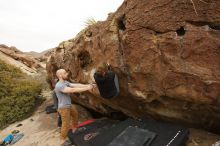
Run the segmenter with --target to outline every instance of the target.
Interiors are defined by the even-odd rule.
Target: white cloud
[[[47,49],[57,46],[61,41],[69,39],[74,37],[80,30],[84,28],[84,23],[88,18],[92,17],[96,20],[105,20],[108,13],[113,12],[122,4],[123,0],[82,0],[78,1],[70,0],[0,0],[0,44],[5,44],[11,46],[15,46],[19,49],[23,51],[35,51],[40,52]]]

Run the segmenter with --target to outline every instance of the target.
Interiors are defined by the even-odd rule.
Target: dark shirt
[[[96,82],[98,88],[101,96],[104,98],[111,98],[117,95],[118,93],[115,83],[115,73],[112,71],[107,71],[105,75],[104,76],[97,73],[94,74],[94,78]]]

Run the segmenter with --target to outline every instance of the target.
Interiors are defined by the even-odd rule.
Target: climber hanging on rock
[[[95,74],[94,73],[94,78],[99,90],[100,94],[103,98],[109,99],[115,97],[119,94],[119,87],[118,78],[114,71],[112,69],[109,63],[101,63],[97,68],[97,70]]]
[[[62,145],[65,145],[68,131],[70,129],[75,129],[78,123],[78,113],[76,109],[71,103],[71,99],[69,93],[73,93],[82,92],[86,91],[91,90],[96,87],[95,84],[85,84],[75,83],[71,83],[67,81],[68,77],[68,73],[64,69],[60,69],[56,71],[57,78],[60,80],[56,83],[55,88],[55,92],[58,98],[58,112],[60,113],[62,121],[61,132]]]

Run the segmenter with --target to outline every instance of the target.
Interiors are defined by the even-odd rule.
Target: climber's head
[[[68,79],[68,72],[64,69],[59,69],[58,71],[57,69],[56,75],[59,80],[64,80]]]
[[[103,63],[105,62],[101,63],[100,63],[97,68],[96,73],[101,74],[99,75],[103,75],[108,71],[108,67],[107,63]]]

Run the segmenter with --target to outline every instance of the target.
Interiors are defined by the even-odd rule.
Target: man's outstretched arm
[[[74,88],[70,87],[66,87],[61,91],[64,93],[74,93],[87,91],[93,89],[93,85],[89,84],[87,85],[82,86],[84,87],[80,86],[82,87],[72,87]]]
[[[86,87],[90,84],[85,84],[77,83],[69,83],[70,87],[79,88]]]

